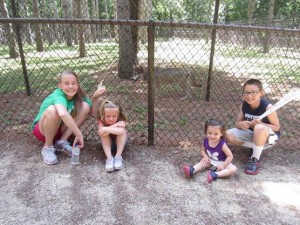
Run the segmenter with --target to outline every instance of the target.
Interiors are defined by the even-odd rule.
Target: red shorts
[[[46,142],[45,137],[40,131],[39,128],[39,122],[37,122],[34,127],[32,131],[32,134],[39,140],[44,143]],[[59,140],[62,135],[61,129],[59,128],[54,138],[53,142],[56,142],[54,141]]]

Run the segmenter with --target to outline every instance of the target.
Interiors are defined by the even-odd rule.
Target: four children
[[[59,150],[71,155],[71,150],[73,145],[78,144],[80,148],[84,147],[84,142],[82,133],[79,128],[87,118],[89,114],[96,116],[98,120],[98,133],[106,158],[105,170],[109,172],[122,169],[124,165],[122,154],[127,141],[127,132],[126,127],[127,117],[122,107],[108,100],[104,100],[101,105],[97,104],[100,96],[104,94],[106,90],[104,86],[100,85],[92,97],[92,101],[88,99],[84,92],[80,86],[77,75],[71,71],[64,71],[59,78],[58,88],[43,101],[38,114],[34,120],[33,127],[33,133],[35,137],[44,143],[41,153],[46,164],[54,164],[58,162],[55,152]],[[205,131],[206,137],[201,145],[200,152],[202,158],[196,165],[184,165],[183,172],[186,177],[192,178],[194,174],[205,169],[209,169],[206,180],[210,183],[220,177],[227,177],[236,173],[237,169],[232,163],[233,155],[226,142],[227,141],[235,145],[239,145],[253,149],[252,154],[245,168],[245,174],[254,175],[258,173],[260,157],[263,150],[274,145],[279,138],[280,134],[280,126],[277,114],[274,112],[261,120],[257,118],[272,106],[268,101],[262,98],[264,92],[261,81],[255,79],[250,79],[243,85],[243,101],[240,105],[235,124],[235,127],[226,131],[224,123],[216,119],[209,119],[205,124]],[[71,146],[67,139],[73,134],[75,138],[72,146]]]

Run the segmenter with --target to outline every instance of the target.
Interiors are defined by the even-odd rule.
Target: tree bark
[[[40,24],[34,24],[35,39],[36,43],[37,52],[41,52],[44,51],[43,45],[43,41],[41,31]],[[33,11],[34,17],[38,18],[40,17],[39,13],[39,9],[38,0],[33,0]]]
[[[78,34],[79,50],[79,57],[81,58],[85,57],[86,54],[85,43],[84,29],[83,24],[79,24],[78,27]],[[76,14],[77,18],[82,18],[82,13],[81,0],[77,0],[79,1],[76,1]]]
[[[255,6],[256,0],[248,0],[247,18],[248,25],[251,26],[253,22],[253,17],[255,9]],[[246,44],[245,42],[245,47],[249,47],[251,44],[251,32],[248,32],[244,34],[245,36]]]
[[[270,0],[269,10],[268,12],[267,25],[269,26],[271,23],[273,19],[274,15],[275,0]],[[266,32],[265,35],[264,40],[263,53],[267,53],[269,52],[270,44],[270,36],[269,32]]]
[[[62,17],[65,18],[72,18],[72,9],[73,7],[72,0],[61,0],[62,13]],[[63,25],[65,29],[64,30],[64,35],[63,35],[65,39],[66,43],[68,47],[72,47],[73,45],[72,40],[73,32],[72,25]]]
[[[151,19],[152,11],[153,11],[152,4],[152,0],[142,0],[139,2],[138,9],[138,14],[139,14],[138,18],[141,20],[148,21]],[[138,36],[138,40],[143,44],[145,44],[147,41],[147,32],[143,29],[147,29],[143,27],[139,27]]]
[[[134,74],[134,69],[135,61],[137,53],[137,33],[136,28],[133,28],[133,26],[124,25],[120,25],[119,32],[119,55],[118,74],[120,78],[125,79],[130,79]],[[138,0],[133,1],[125,0],[118,0],[117,3],[117,13],[118,19],[125,20],[133,19],[133,17],[137,17],[138,13],[137,12],[138,6],[137,4]]]
[[[4,24],[3,27],[4,33],[5,31],[6,41],[8,45],[9,50],[9,54],[10,58],[14,58],[18,57],[18,54],[15,48],[15,39],[12,33],[11,27],[10,24]],[[6,7],[6,2],[5,4],[4,0],[0,0],[0,4],[1,16],[3,18],[8,18],[7,8]]]
[[[25,42],[26,42],[31,45],[33,44],[33,40],[32,33],[31,24],[27,23],[28,24],[23,24],[22,26],[24,31],[23,34],[24,32]],[[20,15],[23,17],[28,17],[28,9],[27,5],[26,0],[20,0],[19,3],[20,11]]]

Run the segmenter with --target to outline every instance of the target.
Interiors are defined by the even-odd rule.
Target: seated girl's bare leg
[[[46,146],[52,146],[53,144],[53,140],[59,128],[61,121],[61,119],[58,114],[54,106],[49,106],[43,114],[39,122],[39,126],[40,132],[44,135],[46,140],[45,145]]]
[[[108,160],[112,158],[111,145],[112,144],[110,135],[106,135],[108,136],[102,136],[101,138],[101,142],[105,155]]]
[[[210,166],[211,166],[211,164],[203,160],[205,159],[202,158],[199,163],[196,164],[192,167],[195,169],[195,173],[198,172],[202,171]]]
[[[215,173],[219,176],[217,177],[227,177],[232,175],[237,172],[237,167],[232,164],[229,165],[224,169],[220,171],[218,171]]]
[[[124,132],[122,134],[117,136],[116,138],[116,142],[117,148],[116,157],[121,157],[126,143],[127,137],[127,132],[124,128]]]

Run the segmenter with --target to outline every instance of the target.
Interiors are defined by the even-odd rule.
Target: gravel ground
[[[287,224],[295,225],[300,223],[300,167],[299,163],[300,155],[299,151],[295,150],[273,148],[264,153],[262,170],[257,176],[244,175],[243,168],[249,154],[249,150],[241,149],[234,149],[234,163],[238,168],[238,173],[231,178],[219,179],[209,185],[206,180],[206,173],[197,174],[193,179],[186,179],[181,172],[182,165],[189,163],[193,164],[199,160],[198,148],[176,148],[140,146],[129,146],[124,155],[126,166],[122,171],[107,173],[104,170],[105,157],[98,143],[88,143],[80,158],[81,166],[72,166],[68,157],[62,154],[58,154],[59,164],[50,166],[43,163],[40,152],[41,145],[30,136],[17,134],[13,135],[0,134],[0,143],[2,149],[0,153],[1,198],[0,205],[0,225],[77,224],[155,224],[159,225],[172,224]]]

